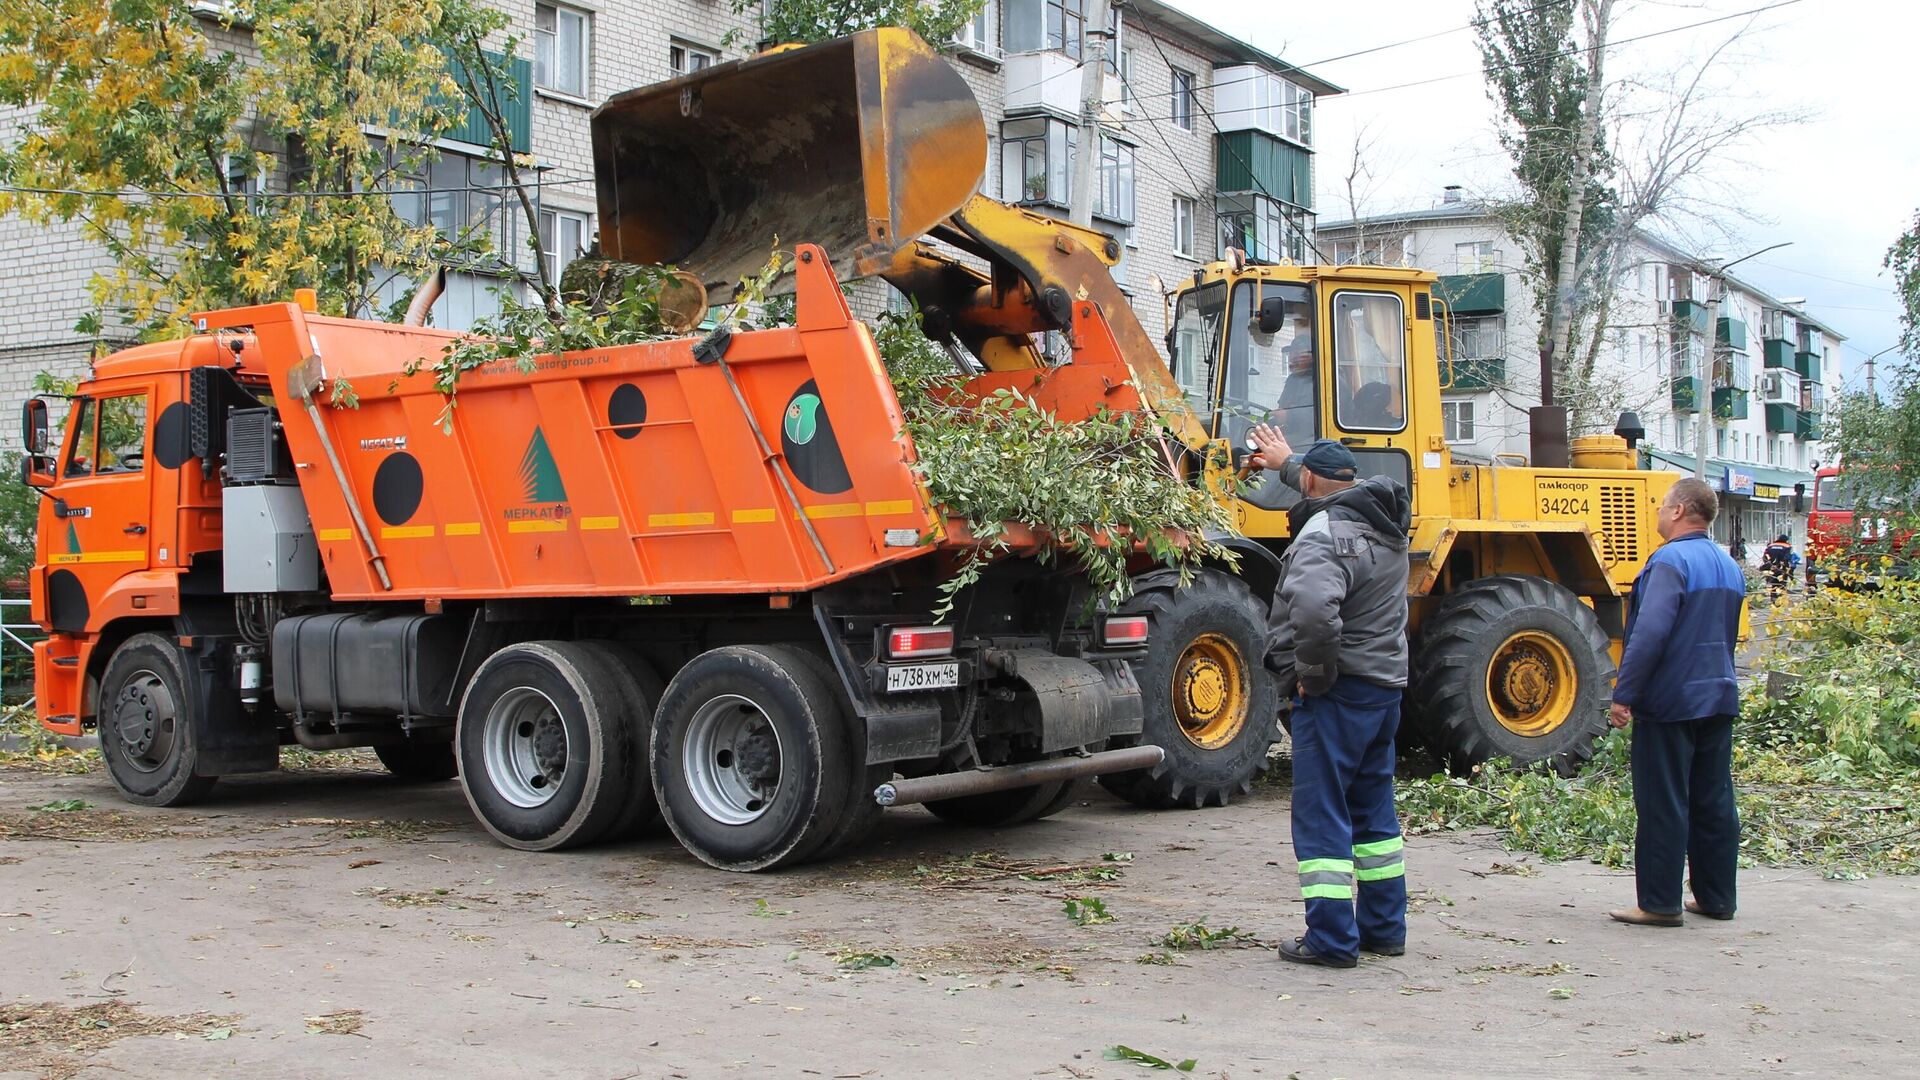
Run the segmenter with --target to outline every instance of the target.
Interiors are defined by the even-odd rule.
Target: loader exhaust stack
[[[719,300],[765,264],[775,236],[784,248],[804,241],[825,247],[841,280],[878,272],[894,255],[962,206],[976,190],[986,162],[985,126],[977,102],[964,80],[938,53],[908,31],[889,28],[713,67],[684,78],[615,95],[593,113],[592,126],[601,246],[608,257],[626,262],[676,265],[695,273]],[[775,292],[791,291],[790,279],[776,284]]]

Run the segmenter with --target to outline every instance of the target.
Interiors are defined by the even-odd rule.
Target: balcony
[[[1770,402],[1765,405],[1766,430],[1770,433],[1792,433],[1798,430],[1798,411],[1796,405],[1780,402]]]
[[[510,149],[517,153],[528,153],[531,149],[530,139],[532,90],[532,64],[528,61],[517,57],[509,58],[488,51],[487,56],[494,64],[502,65],[509,78],[510,87],[503,87],[502,113],[510,135]],[[458,124],[444,133],[442,138],[490,148],[493,143],[493,135],[482,113],[477,109],[469,109]],[[469,77],[464,67],[450,56],[448,60],[449,71],[453,78],[462,83],[468,82]]]
[[[1747,335],[1746,324],[1741,320],[1723,317],[1718,320],[1718,339],[1721,346],[1743,354],[1747,348]]]
[[[1216,186],[1219,193],[1261,193],[1288,204],[1309,210],[1313,208],[1313,156],[1310,152],[1265,132],[1250,129],[1220,133],[1216,138]]]
[[[1800,411],[1797,415],[1797,426],[1795,432],[1796,438],[1804,440],[1818,440],[1823,438],[1823,413],[1811,411]]]
[[[1694,412],[1698,410],[1698,405],[1704,385],[1700,378],[1690,376],[1672,378],[1671,394],[1672,408],[1678,412]]]
[[[1795,367],[1803,379],[1817,382],[1821,381],[1821,358],[1818,352],[1800,351],[1795,354]]]
[[[1492,390],[1505,384],[1504,359],[1497,358],[1457,359],[1452,362],[1452,383],[1445,389],[1457,392],[1475,392]],[[1443,359],[1443,374],[1446,366]]]
[[[1769,338],[1763,342],[1764,366],[1770,369],[1792,369],[1796,367],[1794,359],[1794,346],[1790,340]]]
[[[1749,417],[1748,391],[1735,387],[1717,387],[1713,390],[1712,403],[1714,416],[1720,419],[1745,419]]]
[[[1706,305],[1700,302],[1685,300],[1681,300],[1673,302],[1673,318],[1676,325],[1694,333],[1705,334],[1708,328],[1708,314]]]
[[[1060,51],[1013,52],[1005,57],[1004,78],[1006,86],[1011,87],[1004,100],[1005,112],[1009,114],[1048,111],[1064,117],[1078,117],[1082,110],[1080,99],[1082,81],[1077,61]],[[1103,104],[1117,117],[1121,87],[1118,77],[1104,72],[1101,87]]]
[[[1435,294],[1445,302],[1450,312],[1459,315],[1496,314],[1503,312],[1505,305],[1505,275],[1500,273],[1482,273],[1478,274],[1440,275],[1435,286]]]

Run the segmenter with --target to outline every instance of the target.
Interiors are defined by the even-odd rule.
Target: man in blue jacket
[[[1712,919],[1733,919],[1739,828],[1731,771],[1732,730],[1739,698],[1734,653],[1745,586],[1741,569],[1707,534],[1718,507],[1714,491],[1702,481],[1686,477],[1673,486],[1657,511],[1657,529],[1666,543],[1653,554],[1634,585],[1624,651],[1612,700],[1610,721],[1616,729],[1632,723],[1632,777],[1637,814],[1636,849],[1637,907],[1610,912],[1613,919],[1638,926],[1682,926],[1682,884],[1690,863],[1693,898],[1685,901],[1685,910]]]

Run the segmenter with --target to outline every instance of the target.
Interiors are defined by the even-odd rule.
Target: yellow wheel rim
[[[1229,638],[1210,632],[1193,640],[1181,654],[1174,668],[1171,696],[1175,717],[1185,738],[1202,749],[1217,749],[1231,743],[1246,723],[1250,693],[1250,673],[1239,649]]]
[[[1495,651],[1487,672],[1486,695],[1497,720],[1509,730],[1521,736],[1538,737],[1554,731],[1571,717],[1578,691],[1576,670],[1569,650],[1552,634],[1536,630],[1527,630],[1511,635]]]

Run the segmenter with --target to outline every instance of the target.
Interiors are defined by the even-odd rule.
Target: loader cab
[[[1254,424],[1273,424],[1298,448],[1318,438],[1338,439],[1353,451],[1364,475],[1387,475],[1414,491],[1416,513],[1445,513],[1445,482],[1421,486],[1422,474],[1443,482],[1448,460],[1441,429],[1430,284],[1419,271],[1388,268],[1252,267],[1236,272],[1225,263],[1203,269],[1178,296],[1168,342],[1176,376],[1213,437],[1242,448]],[[1300,497],[1274,475],[1257,475],[1240,491],[1241,528],[1250,536],[1286,536],[1286,512]]]

